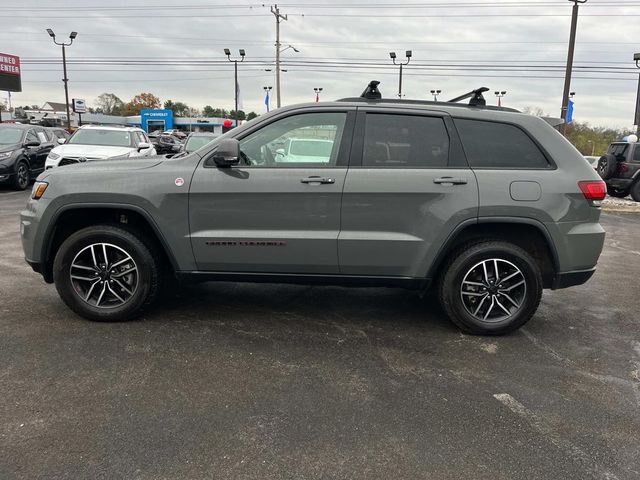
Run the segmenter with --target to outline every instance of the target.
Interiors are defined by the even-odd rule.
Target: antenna
[[[486,106],[486,101],[481,93],[485,92],[490,90],[486,87],[482,87],[471,91],[448,101],[451,103],[455,103],[465,99],[470,98],[469,105],[472,106]]]
[[[380,84],[380,81],[372,80],[360,96],[362,98],[369,100],[377,100],[382,99],[381,93],[378,89],[378,85]]]

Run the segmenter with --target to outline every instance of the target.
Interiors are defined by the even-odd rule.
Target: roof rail
[[[482,87],[448,101],[441,101],[419,100],[394,98],[388,99],[383,99],[381,93],[378,88],[380,82],[373,79],[359,97],[349,97],[338,99],[337,102],[362,102],[385,103],[390,103],[414,105],[426,105],[435,107],[439,106],[456,107],[468,107],[466,106],[476,107],[489,110],[515,112],[520,113],[515,109],[507,107],[487,105],[482,93],[490,90],[486,87]],[[456,102],[470,98],[468,105]]]

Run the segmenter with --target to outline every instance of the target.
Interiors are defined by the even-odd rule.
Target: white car
[[[88,161],[122,156],[135,157],[144,157],[156,155],[156,151],[145,132],[141,128],[129,127],[118,127],[85,125],[81,127],[71,136],[67,142],[52,149],[45,162],[45,169]]]
[[[285,148],[276,149],[276,161],[284,163],[329,163],[334,143],[332,140],[316,139],[310,138],[306,139],[290,138]]]

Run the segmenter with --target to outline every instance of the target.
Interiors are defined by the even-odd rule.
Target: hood
[[[52,176],[75,175],[98,175],[112,173],[116,174],[151,168],[161,164],[167,159],[162,156],[153,156],[149,157],[120,158],[107,161],[90,161],[47,170],[38,176],[38,180],[43,180],[48,177]]]
[[[97,159],[108,158],[127,155],[135,149],[130,147],[108,146],[73,144],[65,144],[56,147],[51,151],[61,156],[76,157],[85,157],[89,159]]]
[[[0,153],[12,151],[16,150],[20,148],[21,148],[21,144],[15,144],[11,145],[0,145]]]

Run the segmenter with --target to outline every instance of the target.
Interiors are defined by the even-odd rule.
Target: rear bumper
[[[634,180],[633,178],[613,178],[606,180],[607,186],[615,188],[621,190],[625,190],[631,187]]]
[[[553,279],[552,288],[553,290],[566,288],[586,283],[591,278],[595,272],[596,268],[594,267],[591,269],[556,273]]]

